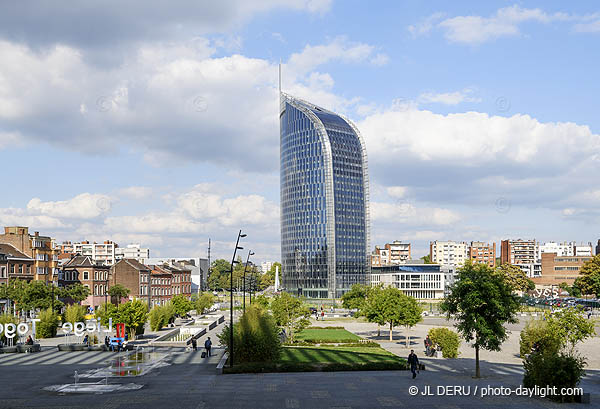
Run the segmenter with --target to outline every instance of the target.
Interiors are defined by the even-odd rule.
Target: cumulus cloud
[[[0,118],[8,129],[18,129],[22,143],[45,142],[67,149],[91,154],[112,153],[119,148],[130,148],[142,154],[149,164],[160,167],[175,162],[209,162],[220,164],[225,160],[236,169],[273,171],[277,163],[269,159],[278,155],[277,120],[277,65],[267,60],[236,55],[215,58],[210,43],[198,40],[192,44],[144,44],[129,56],[126,64],[108,70],[89,63],[79,49],[64,45],[54,46],[44,52],[22,45],[0,40],[0,77],[6,78],[0,96]],[[375,47],[361,43],[352,43],[343,38],[336,38],[327,44],[305,47],[303,51],[292,55],[284,67],[286,90],[332,108],[347,108],[359,101],[342,98],[332,93],[333,79],[329,74],[313,71],[318,66],[334,60],[345,62],[368,62]],[[18,67],[29,67],[26,71]]]
[[[100,216],[108,212],[114,199],[107,195],[99,194],[82,193],[69,200],[59,201],[52,201],[44,202],[38,198],[31,199],[27,205],[27,210],[32,213],[37,213],[53,217],[61,218],[88,219]]]
[[[129,186],[131,187],[122,188],[118,190],[118,195],[128,198],[136,199],[140,200],[141,199],[145,199],[153,195],[155,189],[151,187],[141,186]]]
[[[448,209],[432,207],[416,207],[412,204],[408,202],[394,203],[376,202],[372,201],[370,205],[371,219],[376,222],[385,221],[395,223],[401,223],[409,225],[421,224],[442,225],[448,225],[453,224],[461,220],[461,216],[455,212]]]

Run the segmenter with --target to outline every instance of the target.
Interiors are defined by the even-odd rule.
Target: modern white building
[[[582,244],[574,244],[574,248],[573,253],[574,256],[593,256],[593,247],[591,243],[586,244],[580,243]]]
[[[430,258],[431,262],[446,266],[462,266],[468,258],[468,250],[469,246],[466,242],[444,241],[434,241],[430,243]]]
[[[115,247],[115,257],[116,261],[127,258],[128,259],[135,259],[139,262],[143,264],[147,264],[146,262],[150,257],[150,248],[141,248],[141,244],[131,244],[124,247]]]
[[[551,242],[547,242],[539,245],[537,251],[537,260],[541,262],[541,254],[546,253],[554,253],[558,256],[574,256],[574,243],[566,242],[561,243]]]
[[[381,284],[386,287],[389,286],[402,290],[406,295],[422,300],[442,299],[445,294],[445,289],[446,275],[439,264],[426,264],[422,262],[410,262],[404,264],[376,267],[372,267],[371,280],[371,285],[377,285]]]

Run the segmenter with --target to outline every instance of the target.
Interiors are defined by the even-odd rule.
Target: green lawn
[[[311,328],[307,328],[295,336],[296,341],[304,341],[311,340],[329,342],[343,342],[354,341],[358,342],[360,339],[360,337],[344,329]]]
[[[380,347],[284,347],[281,355],[280,362],[285,363],[309,363],[313,364],[334,363],[361,364],[371,362],[398,362],[402,359]]]

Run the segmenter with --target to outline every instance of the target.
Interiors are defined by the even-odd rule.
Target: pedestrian
[[[212,343],[210,337],[208,337],[204,344],[205,346],[206,352],[208,357],[212,356],[211,355],[211,349]]]
[[[417,356],[414,352],[414,350],[411,350],[411,352],[408,357],[407,361],[410,366],[410,369],[412,373],[412,378],[414,379],[416,378],[416,374],[418,370],[419,361]]]
[[[86,334],[83,340],[83,344],[86,344],[87,345],[89,341],[89,337],[88,334]]]
[[[192,346],[192,349],[195,351],[197,351],[197,342],[196,338],[192,338],[191,342]]]
[[[321,320],[324,321],[324,311],[321,311]]]
[[[590,312],[589,310],[587,318],[590,319],[592,314],[591,310]]]

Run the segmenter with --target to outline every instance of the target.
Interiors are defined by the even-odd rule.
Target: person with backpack
[[[210,357],[211,355],[211,351],[212,343],[210,337],[208,337],[204,344],[206,351],[207,356]]]
[[[410,366],[410,369],[412,373],[412,378],[415,380],[418,369],[419,361],[417,356],[414,352],[414,350],[411,350],[411,352],[408,357],[407,361]]]

